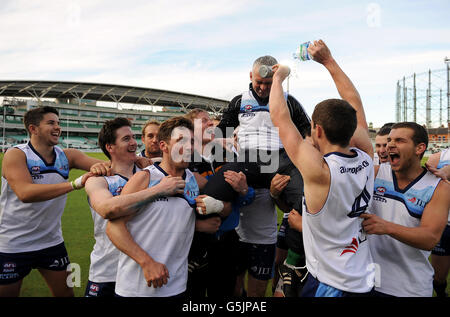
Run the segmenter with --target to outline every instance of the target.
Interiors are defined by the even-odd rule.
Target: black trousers
[[[280,198],[291,208],[301,211],[301,204],[303,193],[303,180],[301,174],[289,158],[283,148],[279,151],[254,151],[246,150],[241,152],[239,156],[232,162],[225,163],[219,171],[209,179],[202,193],[223,201],[233,201],[237,198],[237,194],[229,184],[225,181],[224,172],[229,170],[237,172],[243,172],[246,176],[248,185],[254,188],[270,188],[271,179],[277,174],[290,175],[290,181],[281,194]]]

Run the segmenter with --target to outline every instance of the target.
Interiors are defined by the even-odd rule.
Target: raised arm
[[[324,165],[325,164],[321,154],[312,144],[304,139],[292,120],[284,96],[282,83],[289,74],[289,67],[282,65],[275,65],[273,68],[274,72],[271,90],[269,98],[269,102],[270,114],[272,122],[278,129],[279,135],[283,145],[288,155],[291,160],[299,170],[305,182],[313,182],[323,180],[323,174],[325,170]]]
[[[350,142],[350,145],[358,148],[364,151],[372,157],[373,157],[373,148],[368,133],[368,127],[360,95],[350,79],[344,72],[333,57],[329,49],[321,39],[311,44],[308,48],[308,52],[312,56],[313,60],[323,65],[327,69],[331,76],[342,99],[347,101],[356,111],[357,119],[357,128]]]

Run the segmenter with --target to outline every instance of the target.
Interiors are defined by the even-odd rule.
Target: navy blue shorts
[[[89,280],[85,291],[85,297],[115,297],[115,287],[116,283],[112,282],[96,283]]]
[[[355,293],[343,291],[335,288],[326,284],[322,283],[315,278],[309,273],[305,284],[299,297],[374,297],[373,289],[367,293]]]
[[[57,271],[64,271],[70,263],[66,248],[65,249],[64,241],[61,244],[41,250],[18,253],[0,253],[0,285],[5,285],[14,283],[21,280],[31,272],[31,270],[36,268]]]
[[[276,244],[257,244],[247,243],[239,241],[238,254],[239,263],[237,264],[238,268],[238,274],[242,273],[246,271],[256,279],[261,280],[268,280],[273,278],[274,264],[276,248]]]
[[[450,256],[450,226],[448,225],[447,225],[444,230],[440,240],[438,244],[432,249],[432,253],[433,255],[444,256]]]

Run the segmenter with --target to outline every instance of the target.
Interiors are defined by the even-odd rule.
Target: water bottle
[[[259,69],[259,75],[263,78],[273,77],[273,73],[272,68],[266,65],[261,65]]]
[[[295,53],[293,53],[293,55],[294,59],[298,59],[301,61],[305,61],[310,60],[312,59],[308,52],[308,48],[311,43],[309,40],[308,42],[307,42],[300,44]]]

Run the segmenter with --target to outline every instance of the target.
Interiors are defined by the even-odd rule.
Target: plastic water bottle
[[[311,43],[309,40],[308,42],[307,42],[300,44],[295,53],[293,53],[293,55],[294,59],[298,59],[301,61],[305,61],[310,60],[312,59],[308,52],[308,48]]]
[[[266,65],[261,65],[259,69],[259,74],[262,78],[266,78],[274,76],[273,75],[273,71],[271,67]],[[289,74],[290,72],[290,67],[289,69]]]
[[[261,65],[259,69],[259,75],[263,78],[273,77],[273,73],[272,68],[266,65]]]

